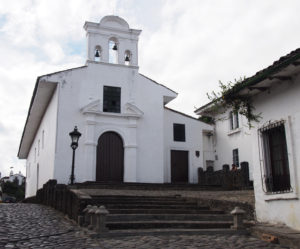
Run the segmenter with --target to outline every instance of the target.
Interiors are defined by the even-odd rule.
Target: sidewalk
[[[256,225],[251,228],[251,233],[252,235],[261,239],[265,238],[267,241],[268,239],[272,240],[272,239],[279,244],[283,246],[287,246],[294,249],[300,249],[300,231],[294,230],[285,226],[274,225],[262,223],[257,223]]]

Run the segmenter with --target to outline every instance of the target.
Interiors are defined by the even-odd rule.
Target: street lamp
[[[75,177],[74,174],[74,168],[75,154],[75,150],[76,150],[78,146],[78,142],[81,135],[81,133],[77,130],[77,126],[75,126],[73,131],[69,133],[72,142],[71,143],[71,147],[73,150],[72,163],[72,167],[70,179],[70,184],[73,185]]]

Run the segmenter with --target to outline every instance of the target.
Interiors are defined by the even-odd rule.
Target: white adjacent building
[[[254,108],[254,112],[261,115],[261,120],[257,123],[253,122],[254,128],[249,130],[243,127],[239,127],[231,131],[230,118],[222,121],[216,121],[215,129],[216,139],[216,152],[220,161],[221,157],[227,163],[226,155],[230,154],[230,149],[239,148],[239,157],[249,162],[253,172],[255,199],[255,207],[257,220],[261,222],[267,222],[275,224],[284,224],[300,231],[300,229],[300,155],[300,50],[300,48],[281,58],[267,68],[258,72],[253,76],[234,87],[234,94],[242,96],[246,95],[251,97]],[[206,115],[205,110],[209,111],[208,105],[197,110],[198,114]],[[242,119],[242,124],[246,121]],[[245,152],[250,151],[249,155]]]
[[[19,173],[14,174],[12,170],[10,171],[10,175],[2,178],[0,178],[0,183],[3,182],[12,182],[17,181],[18,186],[19,185],[23,185],[21,184],[25,183],[25,177],[21,172],[20,170]]]
[[[72,153],[69,134],[76,125],[82,134],[76,151],[75,170],[75,182],[98,181],[160,183],[178,182],[197,183],[197,168],[202,166],[203,136],[212,132],[212,127],[196,119],[165,107],[171,101],[176,98],[177,93],[139,73],[138,60],[138,41],[141,30],[131,29],[126,21],[116,16],[106,16],[98,23],[86,22],[84,26],[87,38],[87,58],[86,65],[38,77],[36,83],[31,102],[18,153],[19,159],[26,159],[27,176],[26,181],[26,197],[33,196],[42,185],[50,179],[56,179],[60,183],[68,183],[70,178]]]
[[[207,116],[213,118],[213,123],[214,131],[211,138],[211,143],[207,143],[203,146],[207,146],[212,153],[210,153],[210,160],[207,160],[203,163],[205,171],[208,166],[213,166],[215,170],[221,170],[223,165],[227,164],[231,167],[232,163],[233,164],[239,167],[241,162],[249,162],[249,176],[252,181],[253,177],[252,151],[252,147],[248,145],[250,145],[252,141],[251,134],[252,130],[248,127],[247,119],[243,116],[237,113],[232,112],[232,110],[219,110],[220,112],[215,112],[212,102],[208,104],[197,109],[195,113],[201,116]]]

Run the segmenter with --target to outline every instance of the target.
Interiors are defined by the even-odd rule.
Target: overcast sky
[[[167,106],[192,115],[194,109],[208,102],[206,93],[218,89],[218,80],[225,83],[241,76],[251,76],[257,71],[269,66],[273,61],[299,47],[300,37],[300,0],[294,0],[157,0],[50,0],[0,0],[0,149],[0,170],[2,177],[8,174],[10,167],[14,166],[14,172],[22,171],[25,175],[25,160],[17,160],[17,153],[34,86],[37,76],[85,64],[86,54],[85,32],[82,27],[85,21],[99,22],[102,17],[113,14],[120,16],[128,22],[131,28],[142,29],[139,44],[139,60],[140,72],[178,92],[179,97]]]

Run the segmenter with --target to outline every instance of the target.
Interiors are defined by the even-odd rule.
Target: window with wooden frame
[[[184,124],[180,124],[174,123],[173,126],[173,135],[174,141],[183,142],[185,142],[185,126]]]
[[[230,129],[231,130],[233,130],[239,128],[239,117],[237,112],[230,111],[232,112],[229,113]]]
[[[275,193],[290,192],[291,190],[290,176],[288,156],[285,130],[284,121],[280,121],[270,125],[259,130],[261,134],[262,140],[263,151],[264,169],[264,183],[266,188],[266,192]]]
[[[103,93],[103,112],[107,112],[120,113],[121,97],[121,88],[119,87],[104,86]]]

